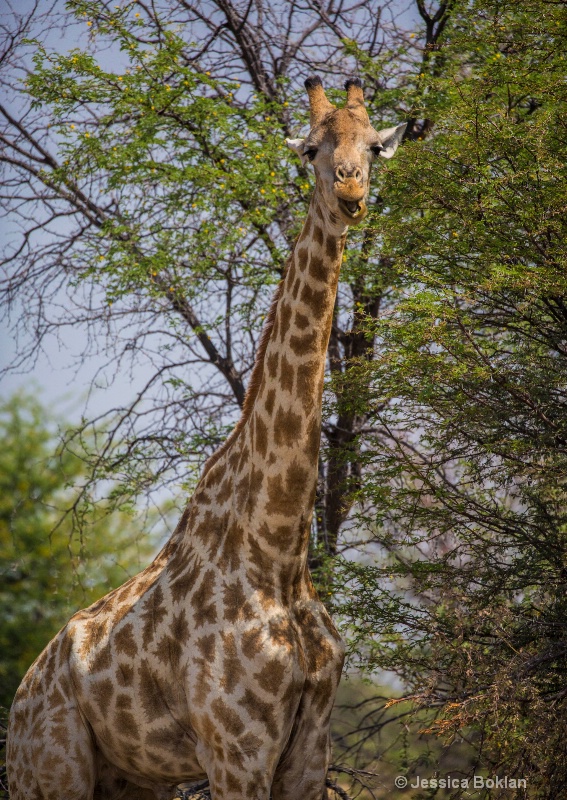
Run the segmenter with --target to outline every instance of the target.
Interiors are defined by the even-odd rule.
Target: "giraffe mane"
[[[250,379],[245,395],[241,415],[232,431],[224,442],[206,461],[202,473],[201,480],[234,442],[251,415],[264,372],[264,358],[274,324],[277,307],[281,294],[284,281],[295,250],[295,243],[292,252],[286,262],[282,277],[273,295],[270,307],[265,320],[257,349]]]

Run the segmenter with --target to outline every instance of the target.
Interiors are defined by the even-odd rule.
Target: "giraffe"
[[[224,444],[206,462],[199,483],[169,542],[145,570],[89,607],[75,614],[28,670],[17,693],[10,714],[7,762],[12,800],[171,800],[177,784],[208,778],[213,800],[322,800],[329,757],[329,720],[345,657],[343,643],[311,583],[307,565],[308,541],[316,487],[325,360],[347,228],[365,218],[372,157],[392,157],[403,135],[404,124],[377,133],[370,124],[359,79],[346,81],[347,105],[338,109],[329,102],[318,76],[305,81],[310,107],[310,132],[305,139],[287,140],[288,146],[315,169],[316,184],[306,221],[296,242],[265,323],[240,420]]]

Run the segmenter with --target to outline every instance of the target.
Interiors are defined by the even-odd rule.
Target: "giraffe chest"
[[[228,749],[241,767],[263,750],[266,762],[275,766],[285,753],[301,719],[301,725],[309,724],[317,728],[328,719],[340,677],[344,654],[342,643],[322,605],[317,602],[310,601],[290,606],[274,604],[268,613],[237,622],[231,630],[226,630],[218,637],[206,634],[196,643],[202,657],[193,660],[198,669],[189,682],[193,693],[190,699],[193,726],[199,741],[197,750],[206,761],[212,751],[220,761]]]
[[[245,601],[237,606],[225,605],[221,625],[219,611],[189,628],[182,606],[167,609],[163,615],[152,614],[152,635],[132,608],[113,629],[98,634],[96,643],[87,653],[81,650],[85,632],[76,628],[73,676],[80,705],[106,758],[125,773],[143,775],[155,783],[168,784],[202,777],[202,747],[224,750],[230,741],[233,751],[249,756],[255,748],[266,748],[276,764],[289,738],[303,697],[307,692],[319,709],[333,700],[342,664],[342,646],[323,607],[313,600],[288,608],[275,603],[261,614]],[[86,619],[76,624],[89,627]]]

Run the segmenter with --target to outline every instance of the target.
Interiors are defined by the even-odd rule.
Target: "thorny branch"
[[[75,355],[77,369],[91,356],[99,359],[95,379],[107,384],[128,374],[134,379],[141,367],[154,371],[135,402],[116,406],[98,420],[119,419],[110,424],[107,442],[124,442],[124,451],[111,459],[116,466],[131,457],[137,465],[137,486],[149,488],[152,475],[165,482],[178,480],[188,459],[198,462],[221,440],[240,408],[270,292],[245,284],[241,267],[245,256],[276,276],[281,269],[281,255],[290,247],[295,207],[302,199],[291,183],[271,226],[254,223],[254,228],[244,232],[241,248],[217,267],[218,280],[189,295],[178,278],[195,268],[190,257],[178,263],[179,276],[164,271],[153,277],[159,298],[137,287],[109,306],[104,297],[104,280],[84,283],[85,246],[96,248],[101,232],[110,246],[114,227],[135,258],[142,260],[151,237],[133,232],[139,222],[130,196],[102,191],[96,175],[81,181],[63,169],[57,154],[58,142],[43,111],[31,109],[21,81],[30,72],[23,40],[42,30],[72,30],[62,3],[55,2],[43,12],[40,3],[28,15],[9,14],[3,24],[0,81],[6,99],[0,103],[0,165],[5,177],[2,199],[15,223],[1,262],[0,292],[6,313],[12,312],[21,345],[11,368],[27,369],[43,357],[53,337],[64,343],[72,332],[82,330],[83,350]],[[166,26],[182,25],[186,38],[185,63],[242,82],[235,103],[245,103],[251,92],[278,103],[275,122],[284,138],[295,130],[291,99],[302,95],[302,80],[312,71],[336,77],[358,71],[357,63],[344,52],[345,40],[353,41],[372,57],[407,40],[406,27],[396,19],[397,3],[360,0],[339,3],[311,0],[306,4],[219,0],[149,3],[137,2],[146,24],[130,34],[141,44],[164,47]],[[370,421],[342,406],[339,396],[336,415],[326,419],[317,508],[319,538],[330,554],[336,553],[341,529],[351,509],[344,486],[356,486],[361,469],[357,453]],[[372,358],[374,344],[363,335],[363,316],[379,316],[388,298],[387,280],[378,294],[356,279],[340,291],[329,351],[329,373],[339,376],[351,358]],[[415,11],[426,23],[425,50],[416,49],[394,68],[409,73],[420,68],[428,47],[438,41],[453,4],[445,1],[429,12],[418,2]],[[211,143],[187,119],[177,119],[206,157],[219,166],[224,157],[220,143]],[[389,271],[366,241],[359,252],[370,270]],[[198,221],[186,216],[178,232],[189,237],[198,230]],[[150,221],[153,228],[170,225],[157,204]],[[77,435],[79,439],[95,427],[88,418]],[[112,4],[100,4],[100,16],[108,18]],[[98,125],[96,112],[88,108],[89,125]],[[228,308],[232,317],[219,324],[215,320]],[[75,45],[79,33],[73,32],[67,49]],[[102,469],[102,462],[95,460],[92,469]],[[250,213],[250,206],[243,202],[242,213]],[[384,86],[394,76],[383,75]]]

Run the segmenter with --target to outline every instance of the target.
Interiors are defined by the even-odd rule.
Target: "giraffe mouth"
[[[348,201],[338,197],[338,202],[339,208],[343,215],[351,222],[359,222],[366,216],[367,208],[364,200],[358,201]]]

